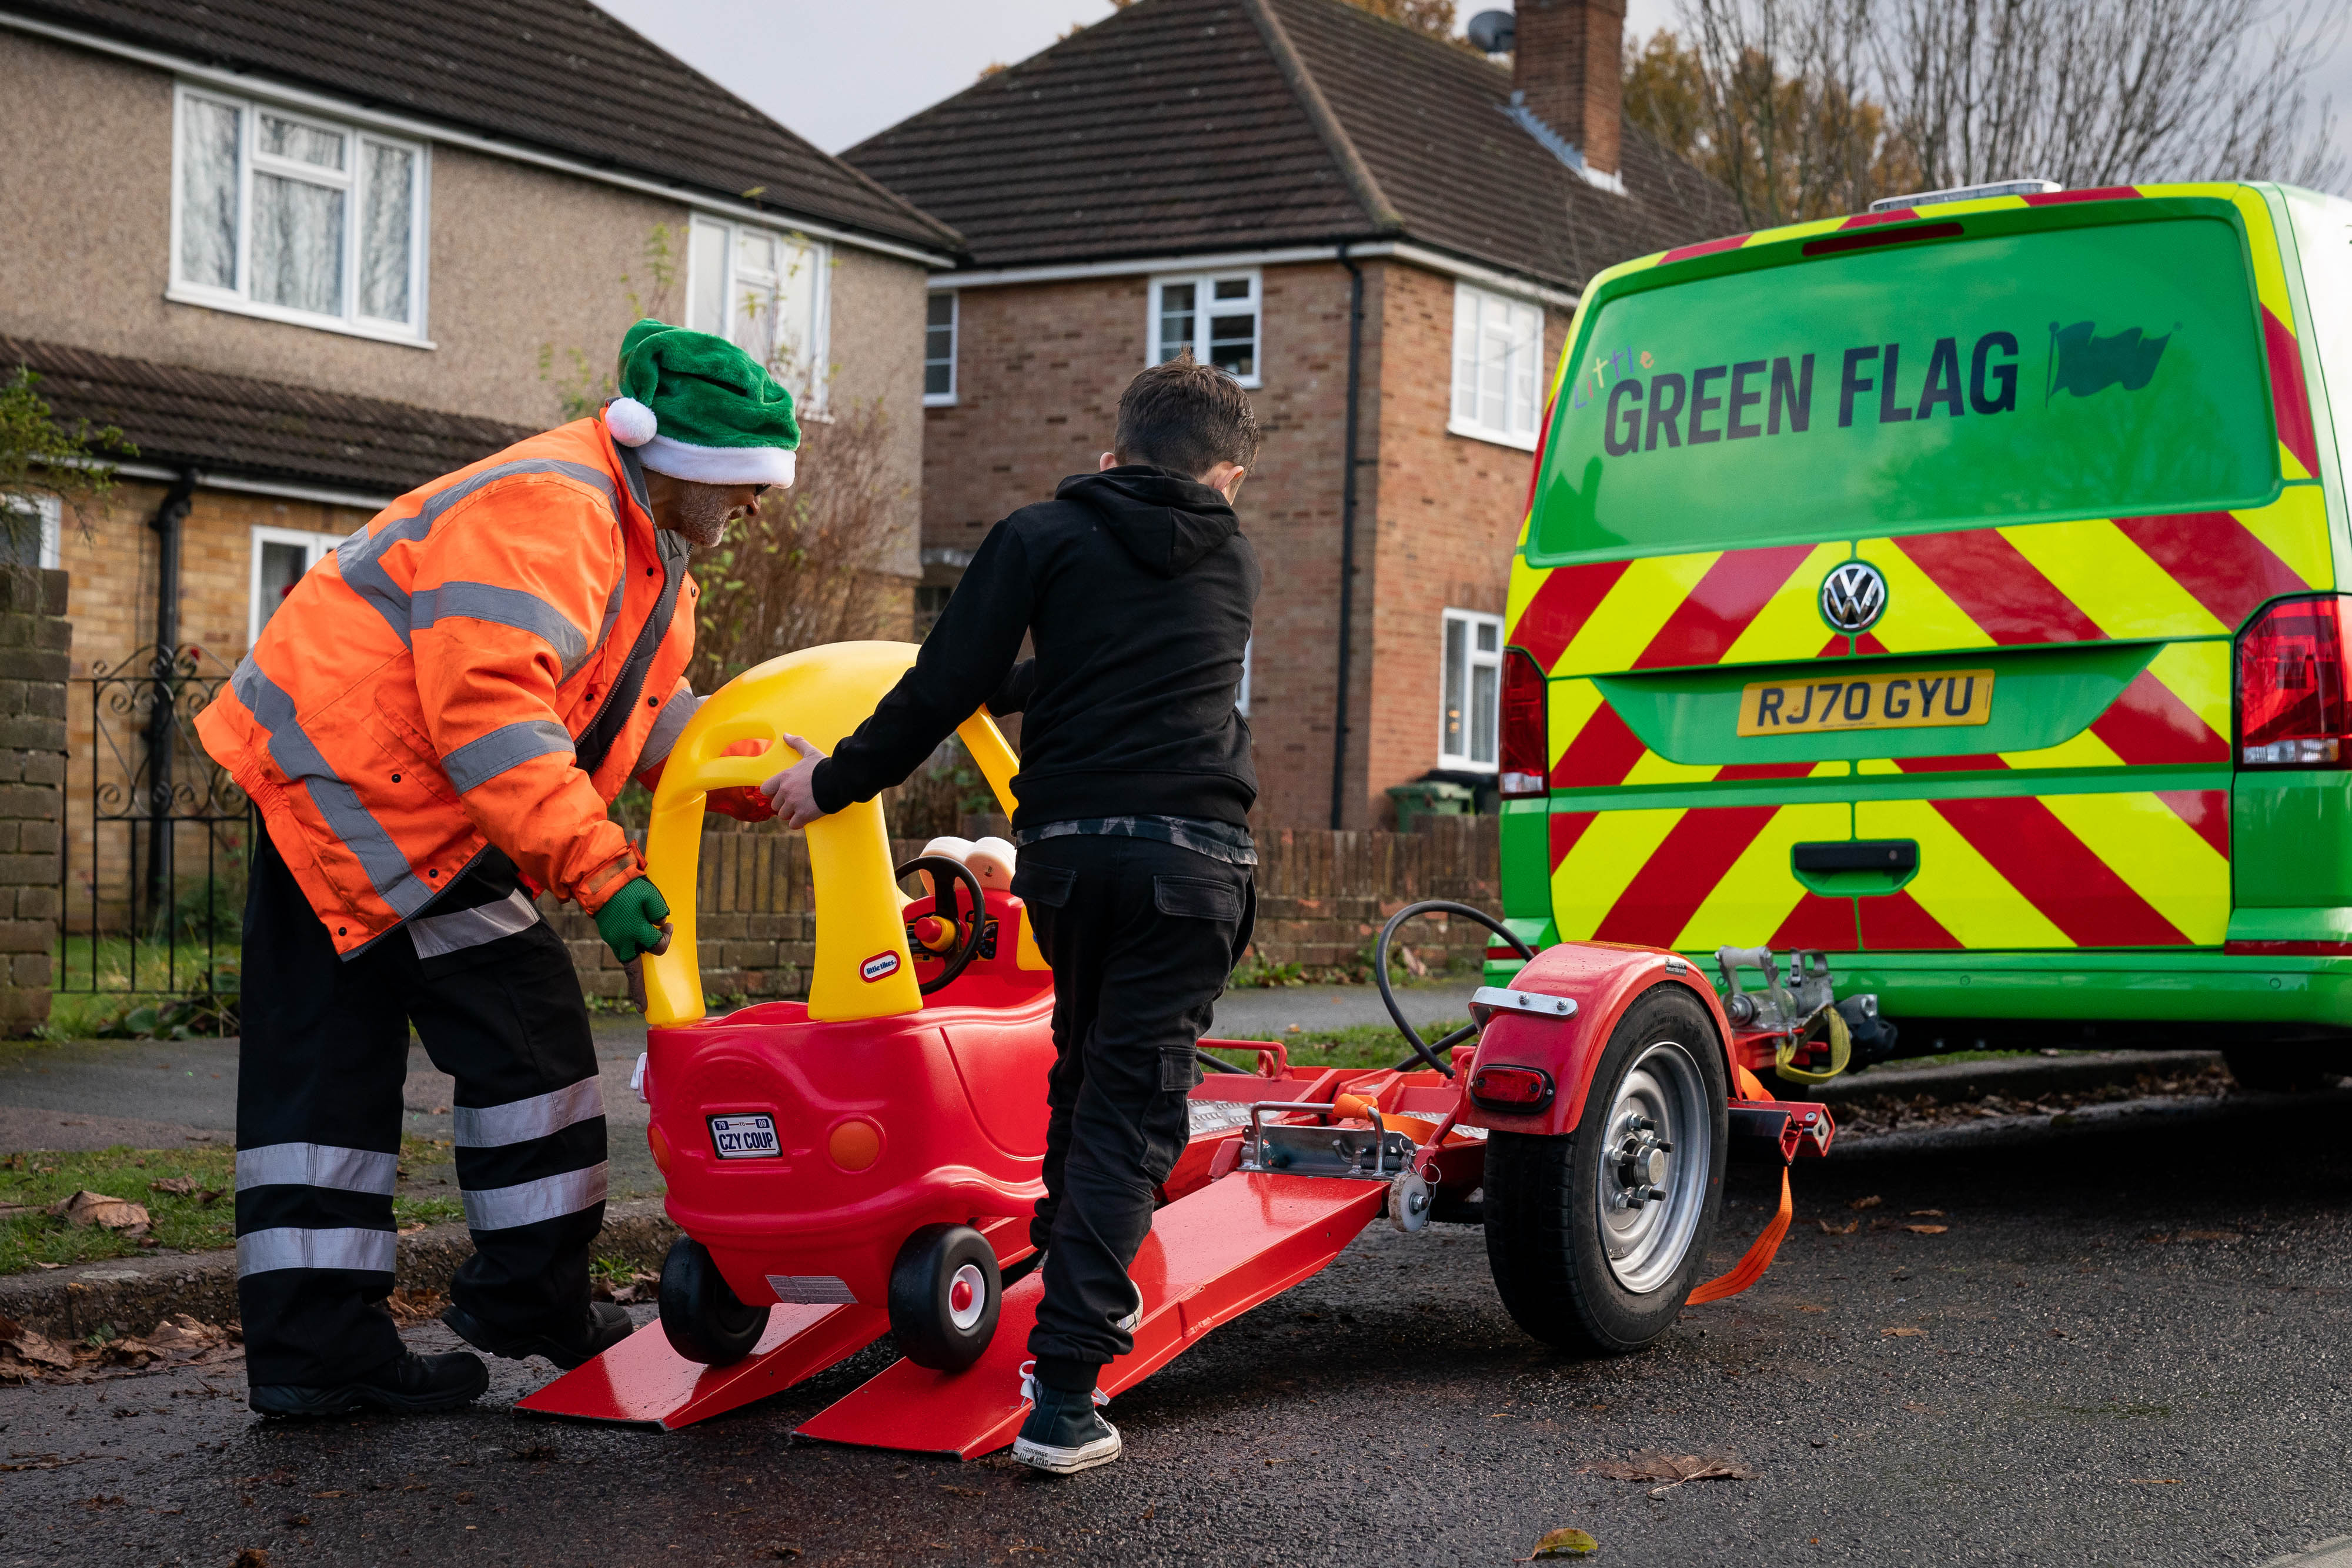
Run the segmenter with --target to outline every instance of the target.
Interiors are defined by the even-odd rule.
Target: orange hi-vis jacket
[[[490,844],[508,854],[529,881],[593,912],[643,870],[640,858],[605,810],[631,774],[659,765],[697,705],[682,675],[692,653],[695,595],[682,539],[655,528],[637,457],[590,417],[530,438],[400,498],[305,575],[278,606],[226,691],[196,720],[204,746],[257,804],[276,845],[344,956],[393,930],[446,887]]]

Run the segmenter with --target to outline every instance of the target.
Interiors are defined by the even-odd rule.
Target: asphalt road
[[[265,1425],[244,1410],[236,1379],[182,1373],[92,1386],[0,1390],[0,1453],[78,1461],[0,1478],[0,1563],[230,1563],[249,1546],[285,1564],[409,1561],[547,1564],[684,1563],[1506,1563],[1558,1525],[1590,1531],[1607,1561],[1645,1563],[2260,1563],[2352,1532],[2352,1356],[2344,1334],[2352,1291],[2352,1146],[2333,1107],[2231,1113],[2187,1128],[2145,1125],[1991,1150],[1838,1158],[1800,1169],[1799,1223],[1771,1275],[1744,1297],[1692,1311],[1650,1352],[1608,1362],[1566,1361],[1519,1335],[1495,1300],[1475,1230],[1370,1231],[1331,1270],[1221,1331],[1110,1409],[1130,1444],[1127,1461],[1067,1481],[1045,1480],[1000,1458],[965,1465],[797,1442],[790,1428],[878,1367],[878,1351],[764,1405],[668,1436],[543,1422],[505,1408],[547,1375],[541,1364],[496,1364],[491,1398],[462,1416]],[[1755,1479],[1696,1480],[1667,1490],[1585,1471],[1640,1449],[1734,1458]],[[1742,1192],[1717,1254],[1726,1263],[1765,1217],[1763,1187]],[[448,1343],[437,1326],[414,1333],[420,1348]]]

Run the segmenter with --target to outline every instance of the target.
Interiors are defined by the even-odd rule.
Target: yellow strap
[[[1795,1039],[1785,1039],[1775,1048],[1775,1071],[1778,1077],[1787,1082],[1814,1085],[1828,1081],[1846,1071],[1851,1057],[1851,1032],[1843,1016],[1832,1005],[1817,1011]],[[1831,1047],[1831,1063],[1824,1071],[1794,1067],[1793,1061],[1797,1050],[1821,1037],[1814,1032],[1819,1025],[1825,1032]]]

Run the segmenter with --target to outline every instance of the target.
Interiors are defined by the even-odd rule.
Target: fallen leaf
[[[198,1184],[194,1177],[181,1176],[158,1179],[149,1183],[149,1191],[175,1196],[188,1196],[196,1192]]]
[[[1879,1207],[1884,1200],[1880,1196],[1874,1195],[1851,1201],[1849,1208],[1855,1210],[1864,1210]]]
[[[470,1490],[460,1490],[454,1494],[454,1501],[462,1504],[471,1504],[475,1500],[475,1494]]]
[[[221,1197],[226,1196],[229,1189],[215,1189],[206,1188],[197,1191],[196,1197],[200,1206],[209,1206]]]
[[[22,1381],[27,1375],[20,1372],[11,1377],[12,1368],[22,1366],[70,1370],[74,1364],[70,1348],[40,1334],[11,1318],[0,1317],[0,1381]]]
[[[137,1234],[150,1224],[149,1213],[142,1204],[82,1189],[51,1206],[49,1213],[63,1218],[75,1228],[96,1227]]]
[[[1677,1485],[1693,1480],[1711,1479],[1753,1479],[1751,1472],[1732,1459],[1717,1456],[1675,1455],[1645,1450],[1622,1460],[1607,1460],[1583,1468],[1586,1472],[1614,1479],[1631,1481],[1664,1480]]]
[[[1881,1332],[1882,1337],[1920,1337],[1925,1335],[1926,1330],[1916,1327],[1900,1326],[1883,1328]]]
[[[235,1561],[234,1568],[269,1568],[269,1555],[266,1550],[255,1546],[241,1550]]]
[[[1908,1225],[1903,1228],[1910,1233],[1925,1236],[1939,1235],[1947,1233],[1950,1228],[1943,1225]]]
[[[1910,1217],[1945,1218],[1945,1211],[1938,1208],[1921,1208],[1906,1211]]]
[[[2127,1478],[2127,1484],[2144,1484],[2165,1485],[2183,1484],[2179,1478]]]
[[[985,1495],[982,1489],[948,1484],[940,1484],[938,1490],[956,1495],[971,1498],[979,1498]]]
[[[406,1235],[417,1233],[426,1228],[426,1223],[421,1219],[396,1228],[396,1234]]]
[[[559,1458],[559,1451],[554,1446],[548,1444],[536,1444],[511,1450],[509,1457],[515,1460],[528,1462],[541,1462]]]
[[[1597,1551],[1598,1543],[1594,1537],[1580,1529],[1560,1528],[1549,1531],[1537,1543],[1528,1560],[1571,1557],[1588,1555]]]
[[[325,1490],[312,1492],[309,1495],[315,1499],[335,1499],[350,1495],[343,1490]]]
[[[1819,1314],[1826,1312],[1829,1309],[1817,1305],[1800,1303],[1797,1308],[1800,1312],[1810,1314]]]
[[[1862,1221],[1856,1219],[1841,1226],[1834,1226],[1824,1220],[1816,1220],[1822,1233],[1834,1236],[1852,1235],[1859,1229]]]

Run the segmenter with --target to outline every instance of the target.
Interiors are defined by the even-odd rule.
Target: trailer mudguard
[[[1599,942],[1566,942],[1542,950],[1514,977],[1508,988],[1571,1000],[1574,1009],[1565,1017],[1499,1010],[1486,1022],[1465,1080],[1475,1084],[1479,1070],[1489,1066],[1535,1068],[1549,1073],[1556,1089],[1549,1104],[1525,1113],[1496,1111],[1465,1095],[1461,1122],[1494,1131],[1556,1135],[1572,1133],[1580,1119],[1592,1072],[1620,1019],[1635,999],[1661,983],[1685,987],[1706,1009],[1715,1029],[1714,1047],[1723,1055],[1727,1084],[1739,1082],[1727,1045],[1733,1034],[1713,987],[1685,959],[1664,950]]]

